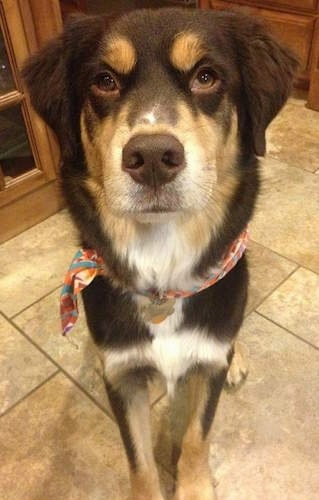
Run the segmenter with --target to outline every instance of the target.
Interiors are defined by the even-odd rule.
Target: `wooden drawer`
[[[249,4],[252,6],[256,6],[262,8],[267,8],[285,11],[285,12],[290,11],[299,13],[315,13],[319,8],[319,0],[237,0],[237,4],[241,4],[245,5]],[[225,3],[231,3],[226,0]]]
[[[284,10],[288,10],[292,9],[297,11],[316,12],[317,7],[318,3],[318,0],[264,0],[260,1],[258,0],[254,2],[259,4],[263,7],[276,8]]]
[[[254,7],[247,7],[247,1],[245,7],[222,0],[210,0],[210,4],[211,8],[219,9],[232,9],[237,10],[262,17],[270,27],[275,36],[294,51],[298,58],[300,63],[300,74],[308,72],[310,65],[311,45],[315,23],[315,19],[311,17],[291,14]]]
[[[275,36],[292,49],[299,59],[300,65],[300,71],[303,72],[309,71],[310,67],[311,45],[315,23],[314,19],[302,16],[288,15],[289,14],[277,15],[273,12],[263,11],[261,14],[268,24]]]

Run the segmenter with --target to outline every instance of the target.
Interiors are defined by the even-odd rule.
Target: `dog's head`
[[[274,40],[257,20],[236,14],[165,9],[154,11],[142,10],[129,14],[108,27],[103,17],[81,17],[71,20],[63,34],[30,59],[23,72],[34,107],[57,134],[69,176],[78,172],[99,207],[115,214],[145,221],[159,220],[165,214],[165,219],[182,212],[196,212],[209,206],[212,218],[220,219],[230,198],[234,195],[242,174],[239,158],[265,154],[265,130],[287,99],[296,65],[294,57]]]

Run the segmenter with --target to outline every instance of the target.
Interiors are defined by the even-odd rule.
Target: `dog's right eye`
[[[119,85],[116,80],[114,76],[110,73],[109,72],[105,72],[98,75],[97,76],[94,81],[93,87],[97,88],[100,92],[103,92],[107,94],[114,95],[118,94],[120,89]]]
[[[190,84],[191,91],[196,94],[211,93],[216,87],[219,81],[214,71],[210,68],[199,68],[199,69],[195,74]]]

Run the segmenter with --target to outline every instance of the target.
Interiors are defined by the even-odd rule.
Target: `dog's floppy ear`
[[[102,17],[77,15],[72,16],[63,33],[51,41],[38,53],[30,57],[26,62],[22,71],[22,75],[30,95],[32,105],[38,113],[55,132],[59,140],[63,157],[74,157],[78,140],[77,120],[78,106],[77,83],[82,66],[88,54],[92,54],[97,47],[105,26]]]
[[[294,75],[298,65],[296,58],[291,51],[276,41],[262,22],[252,17],[239,15],[233,15],[238,19],[233,19],[239,66],[243,88],[242,93],[248,115],[245,125],[249,127],[251,139],[256,155],[263,156],[266,150],[265,133],[267,127],[285,103],[291,90]]]
[[[30,95],[31,103],[37,112],[54,131],[61,142],[61,132],[67,130],[66,135],[70,135],[68,129],[70,125],[70,108],[68,100],[67,77],[67,58],[64,47],[63,34],[56,39],[52,41],[36,55],[30,57],[27,61],[22,71],[22,76],[25,82]]]

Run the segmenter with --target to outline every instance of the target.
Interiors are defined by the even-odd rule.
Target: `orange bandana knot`
[[[95,250],[87,249],[80,249],[75,255],[65,277],[60,300],[60,308],[63,334],[65,335],[72,328],[76,321],[78,316],[77,295],[84,288],[92,282],[96,276],[104,274],[104,265],[102,257],[98,256]]]

